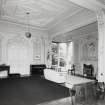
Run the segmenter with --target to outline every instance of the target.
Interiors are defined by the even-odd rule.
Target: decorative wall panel
[[[18,36],[14,37],[13,38],[8,40],[7,46],[8,50],[7,51],[8,55],[7,53],[8,57],[8,63],[10,66],[10,73],[20,73],[22,75],[29,75],[30,71],[29,67],[31,66],[29,66],[30,60],[30,56],[29,52],[28,48],[29,50],[29,45],[27,40],[22,37]]]
[[[95,38],[88,36],[85,40],[85,41],[82,46],[82,52],[83,54],[82,59],[85,60],[97,60],[98,58],[98,40]]]
[[[41,55],[42,47],[42,43],[41,39],[37,39],[33,40],[33,61],[36,63],[40,63],[41,61]]]
[[[83,64],[88,64],[86,65],[92,64],[94,68],[94,76],[97,76],[98,64],[98,37],[96,33],[94,34],[92,34],[79,38],[75,41],[74,40],[75,45],[74,48],[75,46],[74,50],[75,48],[74,53],[75,58],[74,62],[76,66],[76,73],[79,74],[83,75]]]

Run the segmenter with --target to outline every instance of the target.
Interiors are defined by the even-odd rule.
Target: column
[[[101,10],[97,12],[98,27],[98,81],[101,82],[105,82],[105,11]]]
[[[58,50],[58,69],[60,66],[60,48],[59,43],[57,44]]]
[[[52,55],[51,48],[52,40],[50,39],[48,43],[48,47],[47,56],[47,67],[50,68],[51,68],[52,62]]]
[[[65,58],[66,62],[66,70],[70,69],[69,68],[69,45],[70,43],[65,44],[67,45],[66,52],[66,60]]]

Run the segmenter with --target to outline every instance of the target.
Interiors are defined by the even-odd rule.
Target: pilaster
[[[98,26],[98,81],[101,82],[105,82],[105,11],[101,10],[97,12],[97,16]]]

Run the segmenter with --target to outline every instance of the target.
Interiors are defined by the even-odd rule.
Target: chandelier
[[[30,28],[29,17],[30,13],[28,12],[26,12],[27,18],[27,33],[26,31],[25,35],[27,38],[31,38]]]

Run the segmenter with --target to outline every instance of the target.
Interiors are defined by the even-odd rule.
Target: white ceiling
[[[1,14],[1,19],[6,21],[10,21],[12,22],[26,24],[27,22],[27,17],[26,12],[30,12],[29,18],[30,20],[30,24],[33,26],[47,28],[52,25],[50,23],[56,22],[55,23],[59,20],[63,18],[67,15],[72,14],[79,10],[80,9],[82,8],[70,2],[68,1],[70,0],[0,0],[1,2],[1,9],[0,7],[1,11],[0,10]]]
[[[31,26],[40,28],[41,29],[47,30],[54,34],[58,32],[59,33],[58,31],[63,31],[61,30],[65,28],[65,32],[67,31],[71,31],[79,27],[93,22],[96,21],[96,14],[92,11],[99,9],[102,5],[103,9],[105,5],[105,0],[90,0],[86,1],[82,0],[0,0],[0,20],[5,21],[11,22],[13,23],[22,24],[26,25],[27,23],[27,17],[26,13],[29,12],[30,12],[29,18],[29,22]],[[83,22],[80,22],[80,20],[83,20]],[[71,30],[70,29],[70,27],[72,27]],[[67,28],[68,26],[68,30]]]
[[[96,37],[98,34],[98,26],[97,22],[95,22],[87,25],[74,30],[66,33],[64,34],[59,35],[54,37],[53,40],[55,42],[65,42],[73,40],[78,38],[79,40],[79,37],[83,37],[89,35],[93,35],[94,33]],[[66,36],[66,37],[65,38],[65,36]]]

